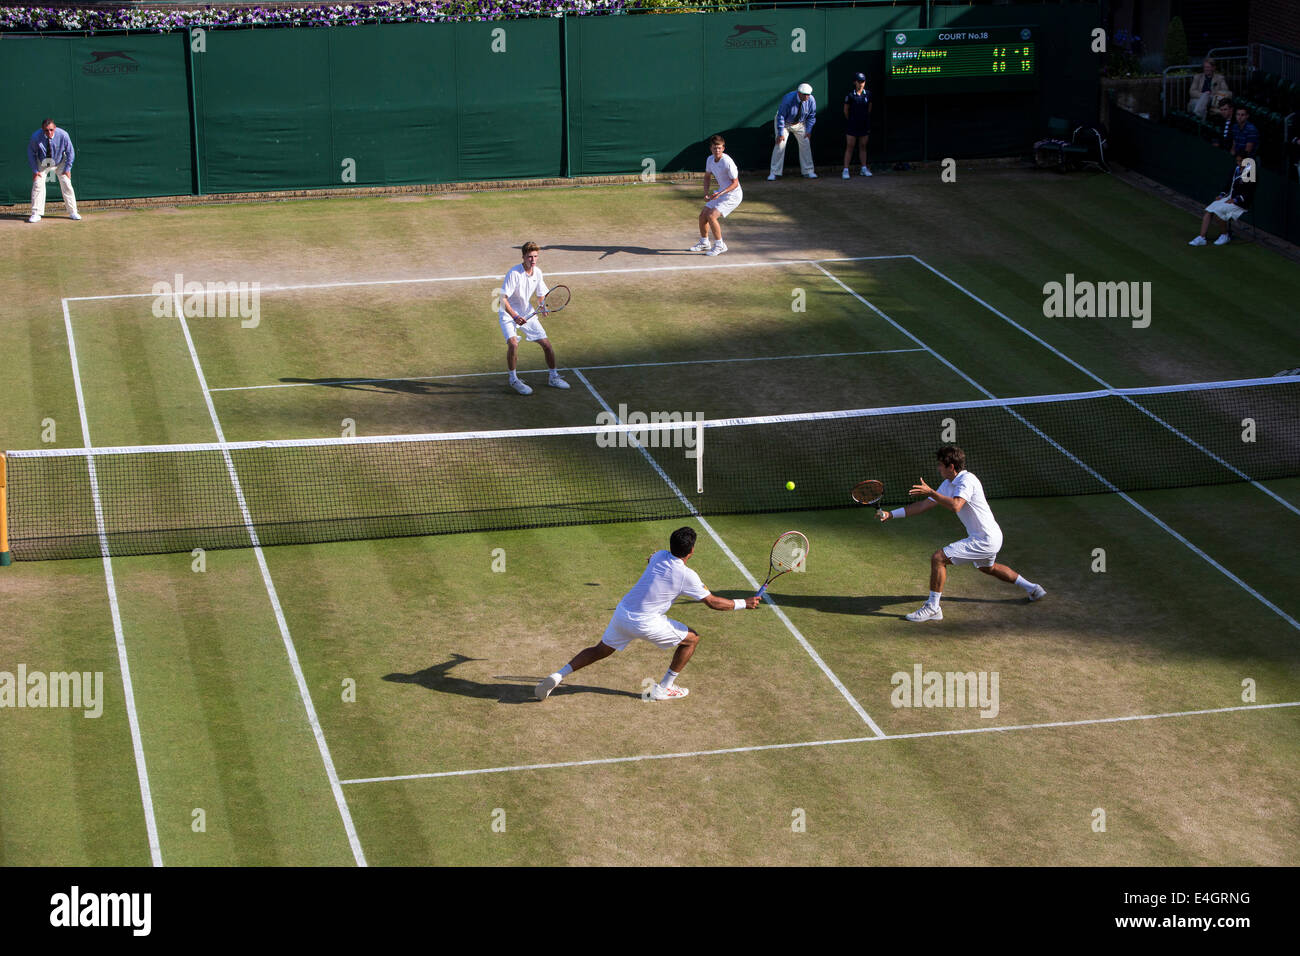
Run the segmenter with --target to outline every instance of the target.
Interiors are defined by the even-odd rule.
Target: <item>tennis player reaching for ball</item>
[[[994,562],[1003,542],[1003,535],[991,511],[979,479],[965,469],[965,453],[954,445],[938,449],[939,474],[944,479],[938,489],[932,489],[922,478],[908,493],[915,496],[924,495],[925,499],[895,510],[879,512],[879,521],[896,520],[926,512],[937,505],[956,513],[968,532],[968,537],[937,550],[931,557],[930,596],[922,608],[906,615],[906,620],[917,622],[943,619],[940,602],[948,565],[971,563],[981,571],[1009,583],[1014,583],[1026,592],[1030,601],[1037,601],[1046,595],[1045,588],[1027,580],[1010,568]]]
[[[714,256],[726,251],[728,247],[722,239],[721,221],[742,202],[743,195],[738,179],[738,168],[732,159],[725,154],[725,139],[718,134],[709,138],[711,154],[706,163],[703,183],[705,204],[699,215],[699,242],[688,250]],[[711,180],[717,180],[718,191],[710,191]]]
[[[537,315],[547,313],[543,299],[549,290],[545,283],[542,271],[537,267],[540,251],[538,244],[530,241],[522,246],[522,263],[512,268],[505,276],[500,292],[499,325],[507,343],[508,384],[521,395],[529,395],[533,390],[516,376],[518,334],[522,330],[527,340],[540,343],[549,371],[548,386],[567,390],[571,386],[558,375],[554,351]],[[538,306],[535,311],[529,303],[535,300]]]
[[[579,652],[569,663],[536,685],[535,697],[545,700],[570,673],[597,662],[626,647],[634,640],[644,640],[664,649],[675,648],[669,668],[661,681],[651,688],[648,698],[657,701],[685,698],[689,692],[686,688],[675,686],[675,680],[692,656],[699,641],[699,633],[665,615],[673,602],[682,595],[702,601],[714,610],[753,609],[760,603],[757,596],[732,600],[713,595],[702,583],[698,575],[685,565],[694,554],[696,533],[691,527],[682,527],[671,533],[669,550],[656,552],[650,557],[645,570],[634,586],[620,601],[600,642]]]

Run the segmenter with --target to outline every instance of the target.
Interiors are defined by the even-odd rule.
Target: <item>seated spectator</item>
[[[1225,99],[1220,101],[1216,108],[1219,118],[1215,127],[1217,131],[1212,140],[1212,145],[1217,148],[1222,148],[1226,150],[1231,150],[1233,143],[1232,132],[1234,105],[1232,99]]]
[[[1240,217],[1248,210],[1253,199],[1255,187],[1254,176],[1254,160],[1244,156],[1238,156],[1229,191],[1220,194],[1213,203],[1206,207],[1200,234],[1188,243],[1193,246],[1207,246],[1206,238],[1212,219],[1218,219],[1222,226],[1222,232],[1214,242],[1215,245],[1224,245],[1230,241],[1231,221]],[[1247,179],[1247,170],[1251,173]]]
[[[1210,107],[1216,104],[1221,99],[1229,96],[1230,92],[1223,76],[1217,72],[1214,60],[1207,57],[1203,64],[1203,73],[1196,76],[1191,82],[1188,100],[1188,110],[1199,119],[1204,120]]]
[[[1249,121],[1250,111],[1245,105],[1238,104],[1235,108],[1235,121],[1230,131],[1232,140],[1231,153],[1235,158],[1248,157],[1258,159],[1258,153],[1260,139],[1258,129]]]

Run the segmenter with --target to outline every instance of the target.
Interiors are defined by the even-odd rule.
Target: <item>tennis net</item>
[[[888,506],[903,504],[917,477],[936,484],[935,448],[959,444],[990,498],[1089,494],[1259,481],[1300,475],[1300,375],[1262,379],[736,419],[597,426],[571,428],[189,445],[19,451],[8,453],[9,529],[13,556],[20,560],[153,553],[655,519],[717,514],[855,507],[848,492],[862,478],[882,479]]]

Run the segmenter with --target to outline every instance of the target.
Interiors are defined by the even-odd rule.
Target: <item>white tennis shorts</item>
[[[723,219],[740,204],[743,198],[741,189],[737,189],[722,196],[706,202],[706,208],[716,209]]]
[[[632,617],[616,611],[602,637],[602,642],[618,651],[625,649],[632,641],[639,639],[648,641],[658,647],[666,649],[676,647],[687,635],[689,630],[686,625],[662,615],[649,615],[641,617]]]
[[[536,316],[531,317],[521,326],[516,324],[514,319],[502,310],[499,314],[499,322],[502,333],[507,341],[512,338],[520,337],[521,333],[529,341],[536,341],[547,338],[547,334]]]
[[[1222,200],[1217,200],[1206,207],[1206,211],[1215,215],[1221,219],[1229,221],[1234,220],[1240,217],[1244,214],[1245,210],[1239,205]]]
[[[1001,546],[1001,540],[991,540],[969,537],[949,544],[942,549],[944,553],[954,565],[970,563],[977,567],[989,567],[995,563],[997,553]]]

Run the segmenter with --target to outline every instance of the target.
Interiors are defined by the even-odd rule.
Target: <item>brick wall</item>
[[[1296,0],[1250,0],[1249,21],[1249,42],[1257,42],[1288,47],[1300,50],[1300,13]]]

